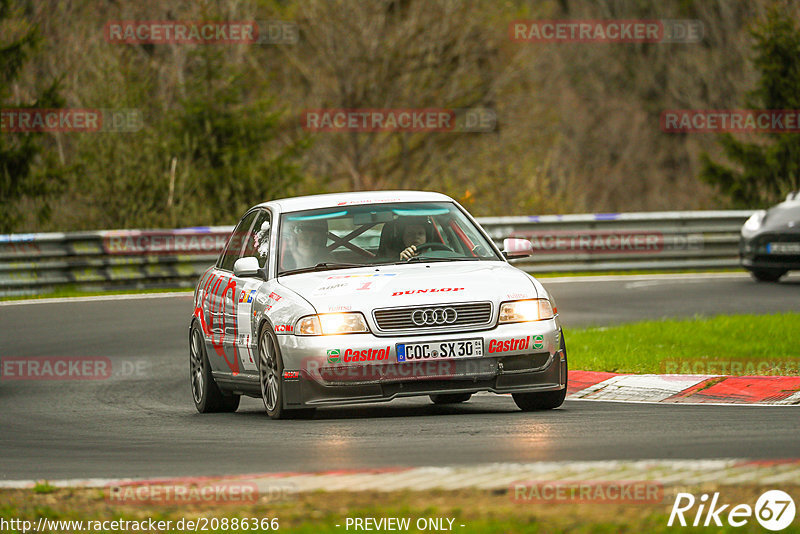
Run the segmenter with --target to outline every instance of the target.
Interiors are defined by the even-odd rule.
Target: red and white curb
[[[52,486],[79,488],[114,488],[128,484],[159,486],[177,485],[230,484],[255,484],[261,496],[273,494],[278,487],[283,493],[299,493],[317,491],[419,491],[437,489],[450,490],[469,489],[492,490],[508,489],[513,483],[523,481],[573,482],[586,481],[651,481],[666,487],[713,483],[721,485],[755,484],[762,485],[800,485],[800,459],[769,461],[757,461],[737,459],[715,459],[711,460],[670,460],[498,463],[472,466],[396,468],[300,473],[275,473],[211,477],[193,477],[153,479],[105,479],[65,480],[50,482]],[[34,487],[36,481],[0,481],[0,489],[21,489]]]
[[[745,404],[768,405],[800,405],[800,376],[731,376],[709,375],[641,375],[586,371],[569,371],[568,399],[588,400],[646,402],[663,402],[689,404]]]

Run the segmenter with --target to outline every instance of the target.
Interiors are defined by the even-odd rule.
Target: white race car
[[[429,395],[434,403],[464,403],[475,391],[510,393],[521,410],[552,409],[564,403],[567,381],[566,347],[554,301],[538,281],[508,263],[509,258],[529,256],[533,247],[522,239],[504,239],[504,251],[499,250],[481,227],[458,203],[443,194],[411,191],[386,191],[320,195],[277,200],[257,205],[246,212],[234,230],[216,264],[204,273],[196,288],[189,336],[191,385],[195,405],[199,412],[236,411],[241,395],[261,397],[271,418],[310,416],[317,407],[393,400],[398,397]]]

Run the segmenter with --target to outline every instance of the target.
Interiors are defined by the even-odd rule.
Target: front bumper
[[[565,354],[560,351],[561,333],[557,319],[505,325],[482,331],[390,337],[378,337],[371,334],[308,337],[289,335],[277,336],[285,370],[283,378],[285,406],[289,408],[387,401],[400,397],[449,393],[471,393],[482,391],[501,393],[531,392],[560,390],[566,387],[567,367]],[[481,356],[428,359],[413,362],[398,361],[397,344],[425,343],[434,344],[479,338],[483,348]],[[368,361],[344,361],[356,353],[366,354]],[[329,351],[338,351],[338,362],[328,358]]]
[[[800,245],[800,232],[786,232],[782,233],[766,232],[747,238],[741,237],[739,247],[740,264],[747,270],[800,270],[800,253],[777,254],[769,249],[776,244],[791,244],[796,247]]]

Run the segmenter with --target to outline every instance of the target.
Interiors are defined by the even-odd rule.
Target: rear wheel
[[[751,271],[751,275],[756,281],[763,282],[776,282],[788,271],[777,269],[759,269]]]
[[[240,396],[223,394],[215,382],[211,373],[203,339],[203,335],[198,324],[194,322],[190,335],[190,379],[193,398],[196,408],[201,413],[226,412],[235,412],[239,405]]]
[[[284,394],[281,378],[283,371],[283,364],[275,336],[269,326],[264,326],[259,339],[259,356],[258,360],[259,378],[263,400],[268,416],[273,419],[300,418],[313,416],[315,409],[288,409],[284,407]]]
[[[536,393],[518,393],[512,394],[515,404],[523,411],[529,411],[548,410],[556,408],[562,405],[565,399],[567,390],[567,381],[565,376],[565,387],[561,390]],[[562,330],[561,337],[560,351],[563,351],[566,372],[568,375],[568,369],[564,336]]]
[[[445,404],[451,404],[462,403],[467,401],[471,398],[472,394],[470,393],[456,393],[454,394],[438,394],[430,395],[430,398],[433,403],[438,405]]]

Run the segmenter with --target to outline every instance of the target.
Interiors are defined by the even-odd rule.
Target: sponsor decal
[[[527,336],[523,338],[517,338],[506,340],[489,340],[488,353],[494,353],[507,352],[519,350],[524,350],[530,347],[531,336]],[[536,343],[533,344],[535,348],[542,348],[542,345],[536,347]],[[540,343],[543,336],[533,336],[540,338]]]
[[[401,291],[393,292],[392,296],[410,295],[427,293],[448,292],[455,292],[464,290],[464,287],[458,288],[451,288],[440,288],[424,289]]]
[[[344,363],[387,360],[390,353],[390,348],[388,345],[386,348],[378,349],[366,349],[360,350],[346,349],[343,356]]]
[[[287,371],[289,370],[283,372],[283,378],[289,380],[295,380],[299,379],[299,371]]]
[[[543,335],[534,335],[533,338],[533,348],[536,349],[542,349],[544,346],[544,342]]]
[[[340,289],[347,288],[349,284],[342,282],[336,283],[324,285],[317,288],[316,294],[321,294],[333,292]]]
[[[327,277],[328,280],[348,279],[361,278],[374,278],[391,277],[396,276],[396,273],[372,273],[370,274],[354,274],[332,275]]]
[[[332,306],[328,306],[327,311],[330,312],[345,312],[350,311],[352,310],[352,306],[348,305],[330,305]]]
[[[361,205],[365,204],[378,203],[392,202],[403,201],[399,198],[390,198],[388,199],[369,199],[363,200],[343,201],[336,204],[337,206],[354,205]]]
[[[327,361],[330,363],[336,363],[340,362],[341,358],[341,356],[340,349],[330,349],[328,350],[327,351]]]
[[[527,293],[509,293],[506,295],[506,299],[511,300],[518,300],[534,298],[536,297]]]
[[[254,288],[253,290],[247,291],[242,291],[240,295],[239,302],[240,303],[252,303],[253,297],[256,291]]]
[[[293,326],[289,324],[276,324],[275,327],[275,332],[278,333],[289,333],[293,332]]]
[[[385,286],[397,273],[373,273],[366,274],[332,275],[327,277],[314,291],[314,296],[335,295],[342,295],[349,294],[353,291],[363,291],[378,290]]]
[[[663,486],[660,482],[648,481],[626,481],[622,480],[604,481],[558,480],[550,481],[515,482],[511,484],[509,494],[514,502],[581,503],[613,503],[636,504],[661,504],[664,494]]]
[[[224,360],[226,364],[233,374],[238,374],[240,367],[239,359],[234,356],[230,357],[226,350],[224,343],[225,336],[229,334],[233,336],[234,342],[237,338],[238,330],[237,325],[239,321],[235,321],[229,326],[227,317],[234,312],[238,317],[237,290],[235,279],[213,274],[209,270],[201,281],[203,293],[206,300],[195,308],[194,314],[199,320],[204,333],[210,341],[215,353]],[[233,309],[228,311],[229,302]],[[226,297],[230,291],[230,298]]]

